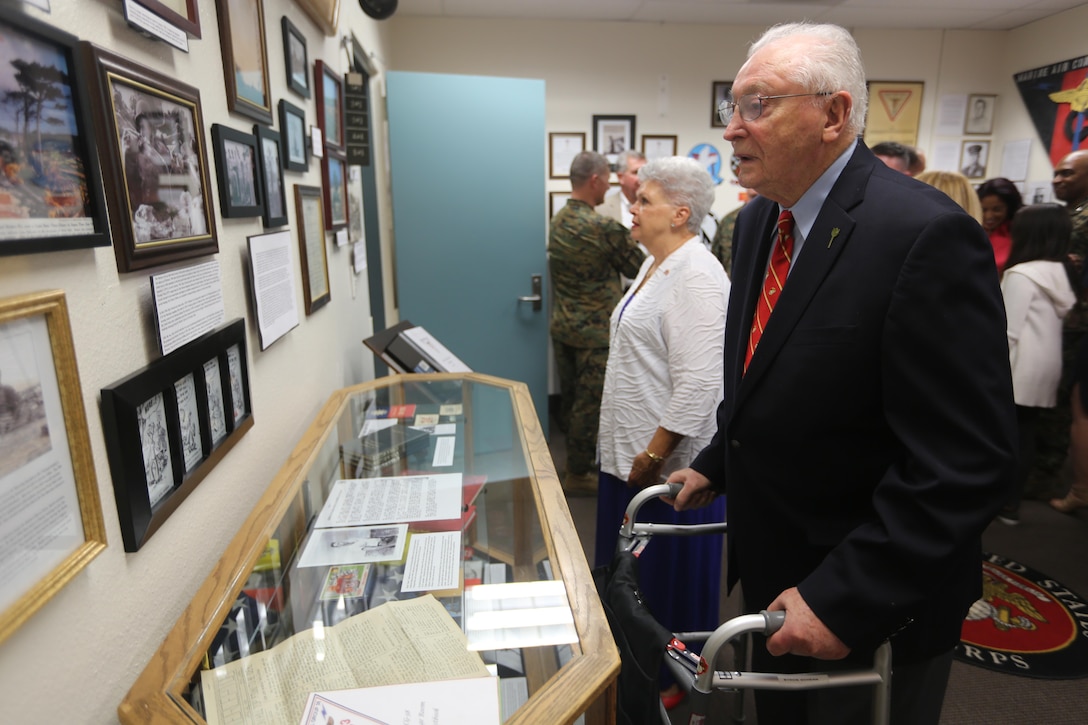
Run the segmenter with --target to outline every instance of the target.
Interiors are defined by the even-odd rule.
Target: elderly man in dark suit
[[[754,649],[757,668],[800,671],[871,664],[872,651],[888,637],[893,649],[892,722],[937,723],[962,618],[981,592],[980,535],[1005,498],[1015,455],[1015,422],[1004,315],[992,251],[982,227],[941,193],[885,166],[859,140],[868,101],[858,45],[838,26],[792,24],[773,28],[753,45],[720,112],[739,164],[738,181],[761,194],[739,214],[725,345],[725,390],[715,437],[690,466],[669,477],[684,484],[674,503],[679,510],[704,504],[720,492],[728,496],[729,585],[741,581],[746,608],[786,610],[784,628]],[[757,696],[759,723],[850,723],[867,721],[866,692],[852,688]]]

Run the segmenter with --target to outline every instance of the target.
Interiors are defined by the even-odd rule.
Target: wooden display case
[[[571,723],[584,713],[588,723],[614,723],[619,658],[526,385],[482,374],[397,375],[336,391],[328,400],[117,710],[121,723],[206,723],[200,672],[253,656],[316,626],[332,626],[348,616],[371,609],[391,593],[375,598],[373,582],[346,609],[327,606],[319,596],[327,578],[324,572],[296,565],[335,480],[425,473],[462,473],[464,487],[473,487],[472,513],[461,521],[464,561],[498,572],[509,582],[562,581],[578,638],[573,644],[532,646],[481,653],[495,660],[500,678],[517,680],[523,695],[506,704],[506,724]],[[454,428],[453,465],[434,466],[438,435],[415,435],[436,419]],[[360,434],[366,421],[395,419],[400,433],[374,441]],[[458,592],[433,592],[456,622],[461,618],[465,587]],[[398,572],[371,571],[374,581],[396,581]],[[297,703],[300,718],[305,701]]]

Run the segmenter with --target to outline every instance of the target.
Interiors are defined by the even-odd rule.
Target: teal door
[[[400,72],[386,74],[395,244],[396,292],[401,318],[423,327],[475,371],[527,383],[545,432],[547,428],[547,313],[545,177],[545,84],[540,80]],[[540,295],[540,304],[518,298]]]

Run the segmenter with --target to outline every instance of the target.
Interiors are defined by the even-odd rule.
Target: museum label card
[[[383,523],[459,519],[462,511],[462,473],[411,476],[346,479],[336,481],[314,527],[321,528]]]

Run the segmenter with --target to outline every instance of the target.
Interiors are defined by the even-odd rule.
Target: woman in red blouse
[[[1005,178],[997,177],[986,181],[978,187],[978,192],[983,214],[982,224],[989,237],[994,249],[995,260],[999,274],[1003,272],[1009,255],[1011,244],[1009,226],[1013,216],[1023,205],[1021,194],[1013,182]]]

